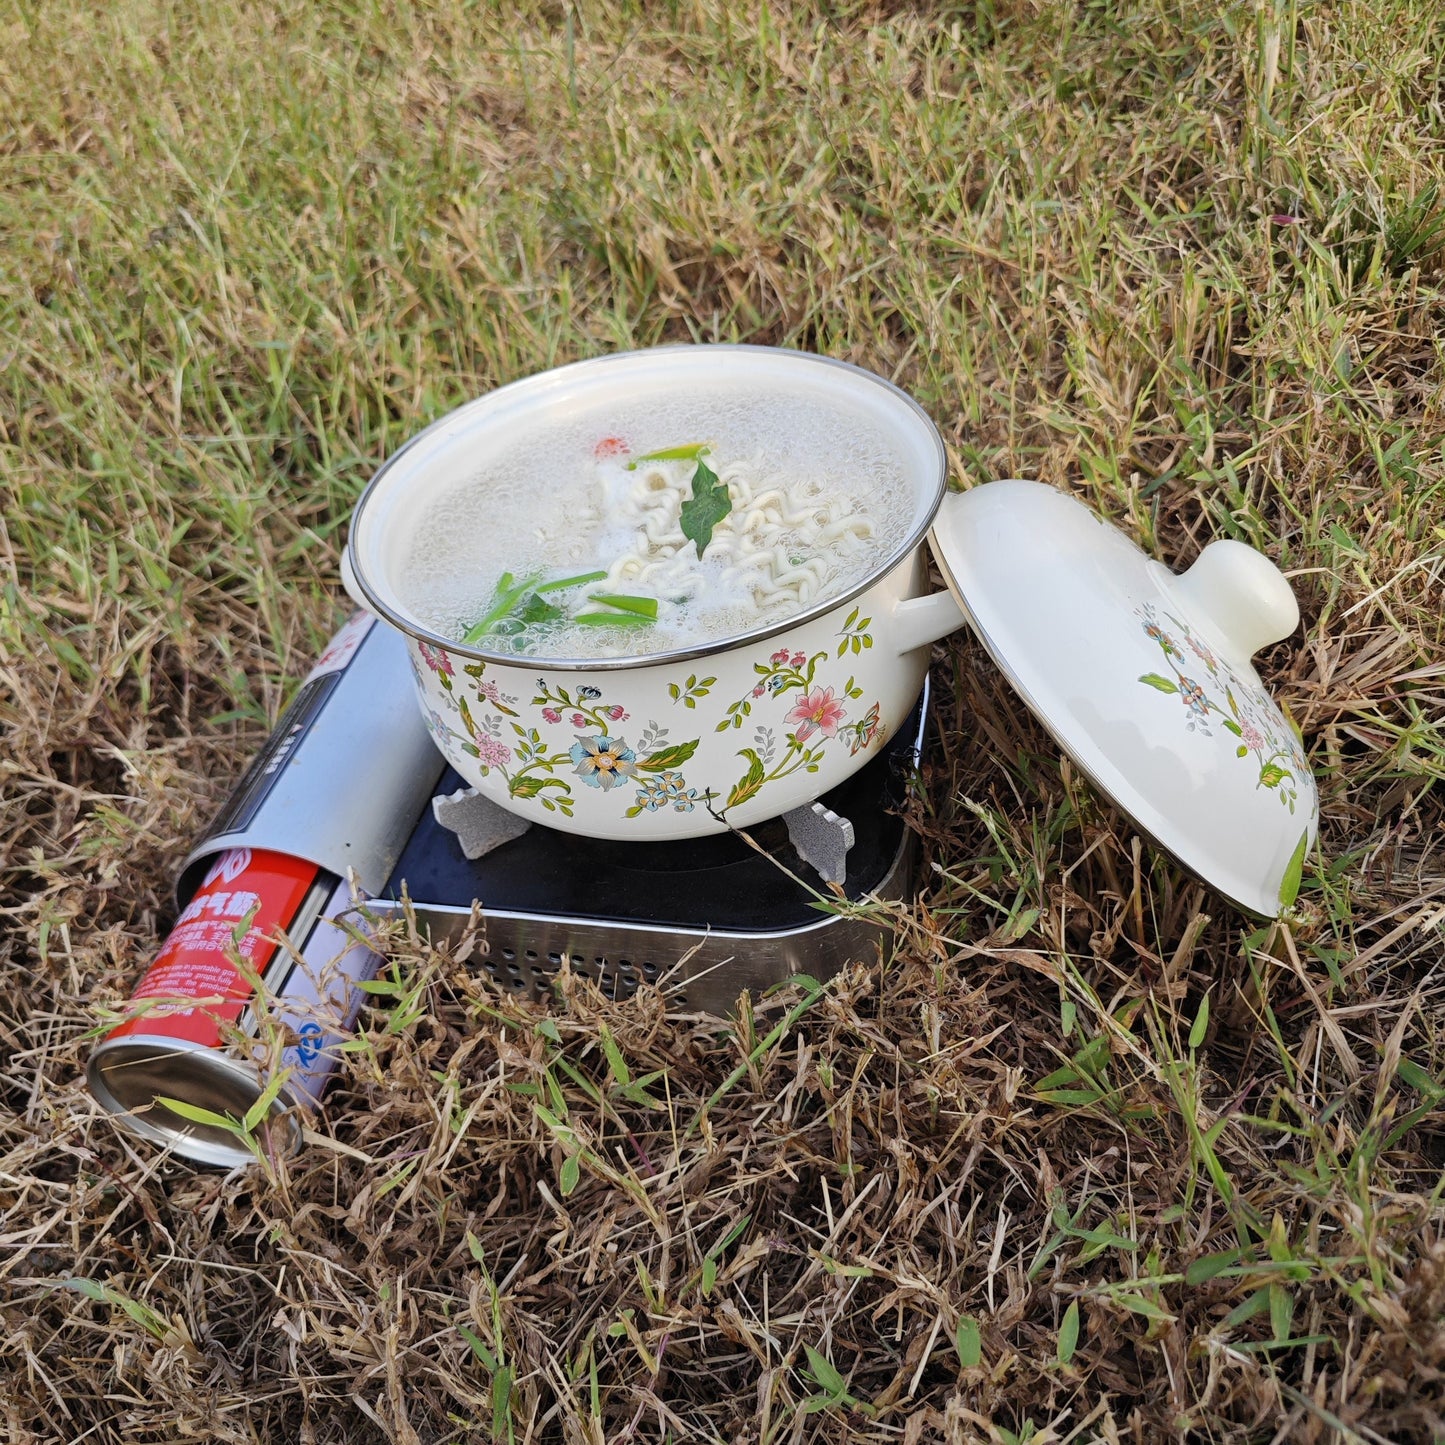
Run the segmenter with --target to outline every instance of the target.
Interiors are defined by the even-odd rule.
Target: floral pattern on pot
[[[865,695],[851,674],[840,688],[820,683],[816,671],[831,658],[826,650],[809,655],[783,647],[753,666],[758,680],[750,692],[729,705],[715,732],[741,728],[760,701],[784,699],[799,693],[780,721],[794,726],[779,740],[775,728],[757,725],[752,745],[738,751],[747,768],[726,797],[724,811],[752,800],[765,786],[802,770],[817,773],[829,741],[846,741],[851,756],[882,740],[886,730],[880,724],[880,703],[876,701],[861,719],[846,723],[849,705]],[[838,634],[843,640],[837,650],[837,658],[871,648],[874,639],[864,630],[872,620],[860,617],[855,607]]]
[[[673,742],[670,729],[654,719],[637,729],[627,705],[604,695],[602,687],[588,684],[567,687],[539,676],[529,706],[502,690],[481,661],[461,665],[442,647],[419,643],[412,664],[419,681],[432,680],[441,690],[442,708],[427,708],[427,725],[440,745],[458,747],[477,761],[482,777],[499,774],[511,799],[536,802],[545,810],[572,817],[579,786],[628,800],[622,816],[631,819],[665,812],[690,813],[701,806],[722,820],[730,809],[752,800],[765,788],[800,771],[816,773],[828,748],[838,745],[853,756],[885,740],[880,700],[859,710],[864,693],[853,675],[823,677],[831,662],[872,647],[868,618],[859,618],[856,608],[838,635],[843,639],[834,659],[827,650],[811,654],[782,647],[753,665],[756,685],[729,706],[714,731],[722,733],[754,723],[751,744],[737,752],[745,767],[725,796],[690,785],[684,769],[700,744],[698,736]],[[717,678],[693,676],[667,688],[672,702],[693,710],[707,697]]]
[[[1257,682],[1243,677],[1192,632],[1187,623],[1146,603],[1135,611],[1146,636],[1159,647],[1170,673],[1148,672],[1137,680],[1159,692],[1177,697],[1184,709],[1185,731],[1213,738],[1216,724],[1236,741],[1235,754],[1240,759],[1249,758],[1258,770],[1257,786],[1273,790],[1290,812],[1295,810],[1301,779],[1309,776],[1308,763],[1299,740],[1269,696]]]

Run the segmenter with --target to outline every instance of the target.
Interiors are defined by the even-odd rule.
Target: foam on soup
[[[850,589],[904,543],[915,514],[914,495],[901,449],[872,419],[810,395],[806,400],[735,385],[573,409],[565,420],[517,439],[450,484],[438,488],[412,520],[392,581],[402,605],[431,629],[461,641],[487,617],[494,619],[475,645],[535,659],[634,656],[719,642],[786,618]],[[695,493],[722,485],[730,511],[716,522],[702,556],[683,530]],[[592,573],[606,574],[575,585],[556,585]]]

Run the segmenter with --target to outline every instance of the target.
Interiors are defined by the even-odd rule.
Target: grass
[[[1099,0],[806,6],[308,3],[45,5],[0,6],[0,717],[5,722],[0,1029],[0,1421],[13,1441],[339,1440],[1424,1441],[1445,1436],[1445,1029],[1441,780],[1445,773],[1445,365],[1445,16],[1428,0]],[[1322,834],[1291,921],[1259,929],[1142,843],[1061,758],[964,634],[938,650],[942,727],[914,807],[927,867],[896,964],[742,1003],[728,1029],[650,990],[623,1006],[577,982],[546,1012],[498,994],[462,961],[397,940],[398,1016],[378,1005],[302,1155],[234,1176],[192,1171],[118,1135],[79,1079],[96,1014],[122,1000],[169,921],[176,866],[339,616],[336,553],[351,502],[378,462],[429,419],[494,384],[586,354],[687,338],[752,340],[828,351],[898,378],[940,423],[959,481],[1027,474],[1075,492],[1178,568],[1214,535],[1259,544],[1292,573],[1306,622],[1262,667],[1300,724],[1322,787]]]

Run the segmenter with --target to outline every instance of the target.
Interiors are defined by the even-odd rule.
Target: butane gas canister
[[[269,1135],[272,1147],[293,1147],[300,1137],[297,1105],[315,1105],[339,1058],[380,958],[370,944],[363,904],[382,889],[445,764],[418,714],[403,640],[359,613],[337,634],[182,870],[176,922],[134,994],[123,1021],[106,1035],[91,1056],[86,1072],[93,1094],[129,1128],[201,1163],[247,1163],[253,1155],[234,1127],[269,1093],[252,1132]]]

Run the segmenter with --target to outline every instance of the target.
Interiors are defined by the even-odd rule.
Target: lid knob
[[[1243,659],[1292,634],[1301,620],[1297,601],[1284,574],[1267,557],[1246,544],[1232,540],[1218,540],[1210,543],[1184,575],[1171,578],[1172,588],[1190,611],[1209,622],[1222,640]]]

